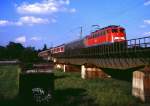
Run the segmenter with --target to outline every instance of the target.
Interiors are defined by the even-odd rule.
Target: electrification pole
[[[82,39],[83,29],[82,25],[80,28],[80,39]]]

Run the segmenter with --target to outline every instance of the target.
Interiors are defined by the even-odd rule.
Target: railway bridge
[[[121,42],[116,42],[111,44],[103,45],[99,45],[91,47],[71,49],[66,51],[62,53],[53,54],[51,53],[51,49],[44,51],[40,52],[39,55],[40,56],[48,60],[52,60],[56,65],[56,68],[61,68],[66,72],[67,70],[71,70],[76,71],[77,67],[78,66],[81,73],[81,77],[84,79],[86,78],[101,77],[99,78],[111,77],[103,71],[103,68],[119,69],[123,69],[124,72],[126,69],[138,67],[143,67],[143,69],[134,70],[133,74],[132,85],[132,94],[137,97],[138,97],[143,101],[150,101],[150,36],[148,37],[147,37],[132,39]]]
[[[127,40],[123,42],[117,42],[112,44],[106,45],[100,45],[92,47],[85,48],[73,49],[63,53],[57,54],[51,54],[49,50],[44,51],[39,53],[39,55],[48,60],[52,60],[57,63],[66,64],[78,65],[89,64],[94,65],[101,68],[109,68],[122,69],[126,69],[141,66],[150,65],[150,35],[149,37],[145,37],[141,38]]]

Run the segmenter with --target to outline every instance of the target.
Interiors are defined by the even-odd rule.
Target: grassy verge
[[[80,78],[80,73],[68,73],[58,72],[59,71],[55,72],[56,77],[55,84],[55,90],[56,102],[57,100],[56,104],[59,105],[68,106],[72,105],[79,106],[149,106],[150,104],[144,104],[142,103],[131,95],[132,87],[132,86],[131,82],[117,80],[115,79],[98,79],[88,80],[84,80]]]
[[[19,66],[15,65],[8,65],[4,66],[0,66],[0,100],[6,100],[6,99],[8,100],[13,99],[17,96],[19,88],[19,75],[20,69],[19,71]]]

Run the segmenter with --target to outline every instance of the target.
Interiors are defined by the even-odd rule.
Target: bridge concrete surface
[[[144,67],[144,68],[137,70],[136,69],[134,73],[133,71],[133,77],[132,81],[133,86],[132,95],[133,95],[139,98],[143,101],[145,102],[149,101],[150,103],[150,36],[148,37],[139,38],[135,39],[127,40],[123,42],[119,42],[108,45],[99,45],[91,47],[76,49],[74,49],[68,50],[62,53],[53,54],[50,52],[51,50],[44,51],[39,53],[41,55],[38,55],[42,57],[45,59],[53,61],[56,65],[55,68],[63,69],[64,72],[68,72],[68,71],[76,69],[76,71],[82,72],[81,73],[81,78],[85,79],[90,78],[107,78],[112,77],[106,73],[102,70],[102,68],[123,69],[127,69],[135,67]]]

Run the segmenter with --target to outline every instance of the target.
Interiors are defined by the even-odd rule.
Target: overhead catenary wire
[[[78,37],[75,39],[80,39],[87,35],[91,33],[93,29],[92,28],[91,26],[87,26],[86,24],[82,25],[81,27],[81,25],[72,29],[68,30],[70,31],[65,32],[65,34],[63,34],[68,36],[66,37],[72,37],[72,35]],[[119,17],[127,14],[131,12],[132,11],[133,11],[141,6],[141,4],[145,5],[144,4],[143,0],[140,0],[140,2],[135,2],[135,5],[134,6],[130,6],[130,7],[125,9],[122,11],[119,12],[121,13],[117,13],[117,17]],[[121,20],[121,18],[117,18],[117,20]],[[99,24],[93,24],[95,25],[91,25],[94,26]],[[96,28],[95,29],[96,31]]]

